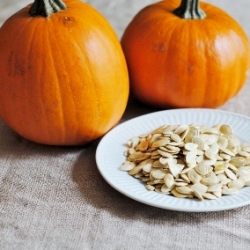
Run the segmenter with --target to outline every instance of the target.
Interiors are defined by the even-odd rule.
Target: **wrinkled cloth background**
[[[85,250],[94,249],[113,250],[142,249],[209,250],[213,249],[228,250],[250,250],[250,205],[240,208],[228,211],[204,213],[187,213],[164,210],[139,203],[124,196],[109,186],[98,172],[95,160],[95,153],[98,141],[87,147],[51,147],[34,144],[19,137],[0,121],[0,249],[6,250],[63,249],[81,249]],[[143,7],[157,1],[149,0],[89,0],[88,3],[99,10],[110,22],[120,37],[133,15]],[[209,2],[221,7],[234,17],[244,28],[250,38],[250,0],[231,1],[225,0],[210,0]],[[250,92],[250,78],[239,94],[219,109],[231,111],[250,116],[249,96]],[[0,25],[13,13],[30,3],[32,0],[0,0]],[[131,99],[121,122],[142,114],[157,111],[144,106]]]

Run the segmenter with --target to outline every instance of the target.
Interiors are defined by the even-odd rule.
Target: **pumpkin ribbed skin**
[[[6,124],[23,137],[38,143],[54,145],[84,145],[98,138],[103,135],[119,122],[126,107],[129,93],[128,72],[123,52],[119,40],[111,26],[103,16],[89,5],[76,0],[65,1],[67,9],[53,14],[46,18],[41,16],[29,17],[29,6],[21,10],[8,19],[3,25],[0,30],[0,116]]]
[[[238,23],[222,10],[212,5],[201,2],[200,7],[206,14],[205,19],[191,20],[181,18],[172,12],[180,5],[180,1],[172,0],[166,0],[150,5],[143,9],[138,13],[127,27],[121,40],[129,70],[131,85],[131,91],[141,102],[161,108],[177,107],[201,107],[214,108],[223,104],[232,97],[237,94],[244,84],[246,79],[249,68],[249,59],[250,55],[248,38]]]

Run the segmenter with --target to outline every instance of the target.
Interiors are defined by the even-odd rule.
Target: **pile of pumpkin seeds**
[[[250,143],[242,143],[233,134],[232,128],[228,125],[224,124],[220,124],[209,127],[197,124],[189,125],[165,125],[161,126],[150,133],[134,137],[127,142],[128,148],[125,152],[126,160],[119,169],[125,171],[130,175],[141,180],[145,185],[148,190],[155,191],[159,193],[173,195],[179,198],[198,198],[199,200],[210,199],[208,200],[216,199],[224,195],[231,195],[237,193],[239,189],[250,185]]]

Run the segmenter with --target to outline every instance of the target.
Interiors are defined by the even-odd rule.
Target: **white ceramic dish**
[[[127,148],[125,143],[134,136],[150,132],[161,125],[168,124],[189,124],[193,123],[202,124],[209,126],[220,123],[229,124],[233,129],[235,136],[243,142],[250,142],[250,118],[245,116],[220,110],[200,109],[177,109],[173,110],[161,111],[141,116],[122,123],[114,128],[102,138],[97,148],[96,155],[96,160],[99,171],[103,177],[112,187],[128,197],[145,204],[160,208],[178,211],[195,212],[204,212],[226,210],[241,207],[250,204],[250,187],[245,187],[236,194],[228,196],[222,196],[220,199],[200,201],[195,199],[183,199],[174,197],[170,195],[165,195],[152,191],[148,191],[140,181],[128,175],[128,173],[118,169],[125,160],[124,152]]]

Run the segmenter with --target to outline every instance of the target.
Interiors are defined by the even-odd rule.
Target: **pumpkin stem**
[[[199,0],[182,0],[180,6],[172,12],[175,14],[180,17],[184,19],[204,19],[206,16],[205,12],[200,8],[199,4]]]
[[[33,4],[29,10],[29,14],[32,16],[36,16],[41,15],[47,17],[51,15],[53,13],[58,12],[67,8],[65,4],[62,0],[35,0]]]

